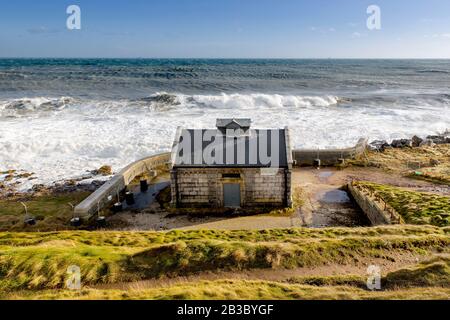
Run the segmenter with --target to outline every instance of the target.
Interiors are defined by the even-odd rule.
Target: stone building
[[[173,206],[180,207],[244,208],[249,207],[287,207],[292,205],[291,194],[292,153],[288,128],[280,129],[252,129],[250,119],[217,119],[216,129],[190,129],[178,128],[172,149],[171,192]]]

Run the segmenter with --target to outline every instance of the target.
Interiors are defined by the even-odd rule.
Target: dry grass
[[[414,267],[397,270],[389,273],[381,279],[382,290],[394,290],[407,288],[424,287],[435,287],[450,288],[450,257],[446,255],[444,256],[438,256],[430,260],[420,263]],[[367,288],[367,277],[356,275],[345,275],[341,276],[320,276],[298,277],[294,277],[286,280],[286,283],[319,286],[348,286],[365,289]]]
[[[383,152],[370,151],[364,156],[359,159],[349,161],[347,164],[361,166],[372,166],[381,168],[390,171],[418,178],[426,178],[435,182],[450,184],[450,144],[432,146],[425,146],[417,148],[387,149]],[[436,166],[433,162],[438,161],[440,164]],[[416,175],[416,171],[420,173]]]
[[[196,283],[181,284],[168,287],[139,290],[107,290],[85,289],[78,291],[61,290],[57,291],[49,290],[38,292],[23,291],[3,295],[4,299],[38,299],[42,300],[57,299],[108,299],[112,300],[151,299],[204,300],[238,300],[242,299],[259,300],[275,299],[280,300],[331,300],[380,299],[405,299],[409,300],[440,299],[448,299],[450,295],[450,288],[413,288],[384,291],[368,291],[364,289],[347,286],[328,286],[322,287],[266,281],[224,280],[216,281],[203,281]]]
[[[417,227],[379,227],[381,228],[293,229],[267,230],[261,232],[255,231],[174,231],[162,233],[154,232],[80,232],[24,233],[0,233],[0,287],[4,290],[13,291],[23,289],[45,289],[60,288],[64,286],[67,268],[71,265],[78,265],[82,271],[82,282],[87,285],[147,279],[164,276],[181,276],[207,270],[245,270],[253,268],[286,268],[322,266],[330,263],[339,264],[354,264],[365,258],[376,258],[394,262],[398,254],[407,253],[422,255],[448,251],[450,243],[449,228]]]
[[[443,184],[450,185],[450,161],[439,165],[435,167],[423,168],[410,173],[410,176],[417,179],[421,179],[439,184]]]
[[[69,241],[77,245],[121,247],[132,247],[143,248],[156,245],[169,244],[179,241],[204,240],[215,240],[231,242],[240,241],[252,243],[271,242],[295,243],[305,241],[316,241],[332,239],[357,238],[379,238],[392,236],[405,237],[438,236],[450,236],[450,228],[441,228],[430,226],[423,226],[404,225],[400,226],[383,226],[367,228],[322,228],[318,229],[306,228],[273,229],[259,230],[174,230],[162,232],[150,231],[146,232],[122,231],[70,231],[48,232],[0,232],[0,246],[22,247],[42,245],[56,241]]]

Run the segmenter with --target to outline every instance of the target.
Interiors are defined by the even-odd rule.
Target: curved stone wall
[[[154,168],[170,163],[170,153],[162,153],[139,160],[125,167],[118,173],[78,205],[75,208],[75,214],[82,216],[91,215],[97,212],[98,208],[102,209],[106,204],[110,202],[109,198],[111,197],[115,199],[117,192],[122,190],[137,176],[141,174],[150,172]]]

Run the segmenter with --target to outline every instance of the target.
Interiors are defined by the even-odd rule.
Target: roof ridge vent
[[[251,119],[247,118],[220,118],[216,120],[216,127],[219,129],[237,129],[239,128],[246,129],[250,128],[251,124]]]

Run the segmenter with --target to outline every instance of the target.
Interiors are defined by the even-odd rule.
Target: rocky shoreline
[[[416,135],[409,139],[395,139],[390,143],[385,140],[376,140],[368,144],[370,150],[383,152],[386,148],[412,148],[424,146],[432,146],[442,144],[450,144],[450,131],[446,130],[444,133],[437,135],[430,135],[423,139],[417,136]]]
[[[110,166],[105,165],[97,169],[89,171],[85,174],[79,177],[57,181],[50,185],[38,184],[34,184],[28,191],[19,191],[17,187],[25,180],[30,181],[36,179],[35,174],[30,172],[11,170],[0,172],[0,176],[3,175],[3,180],[0,180],[0,199],[10,198],[19,198],[28,195],[34,196],[46,194],[59,194],[75,192],[93,192],[106,182],[105,178],[109,178],[113,173]]]

